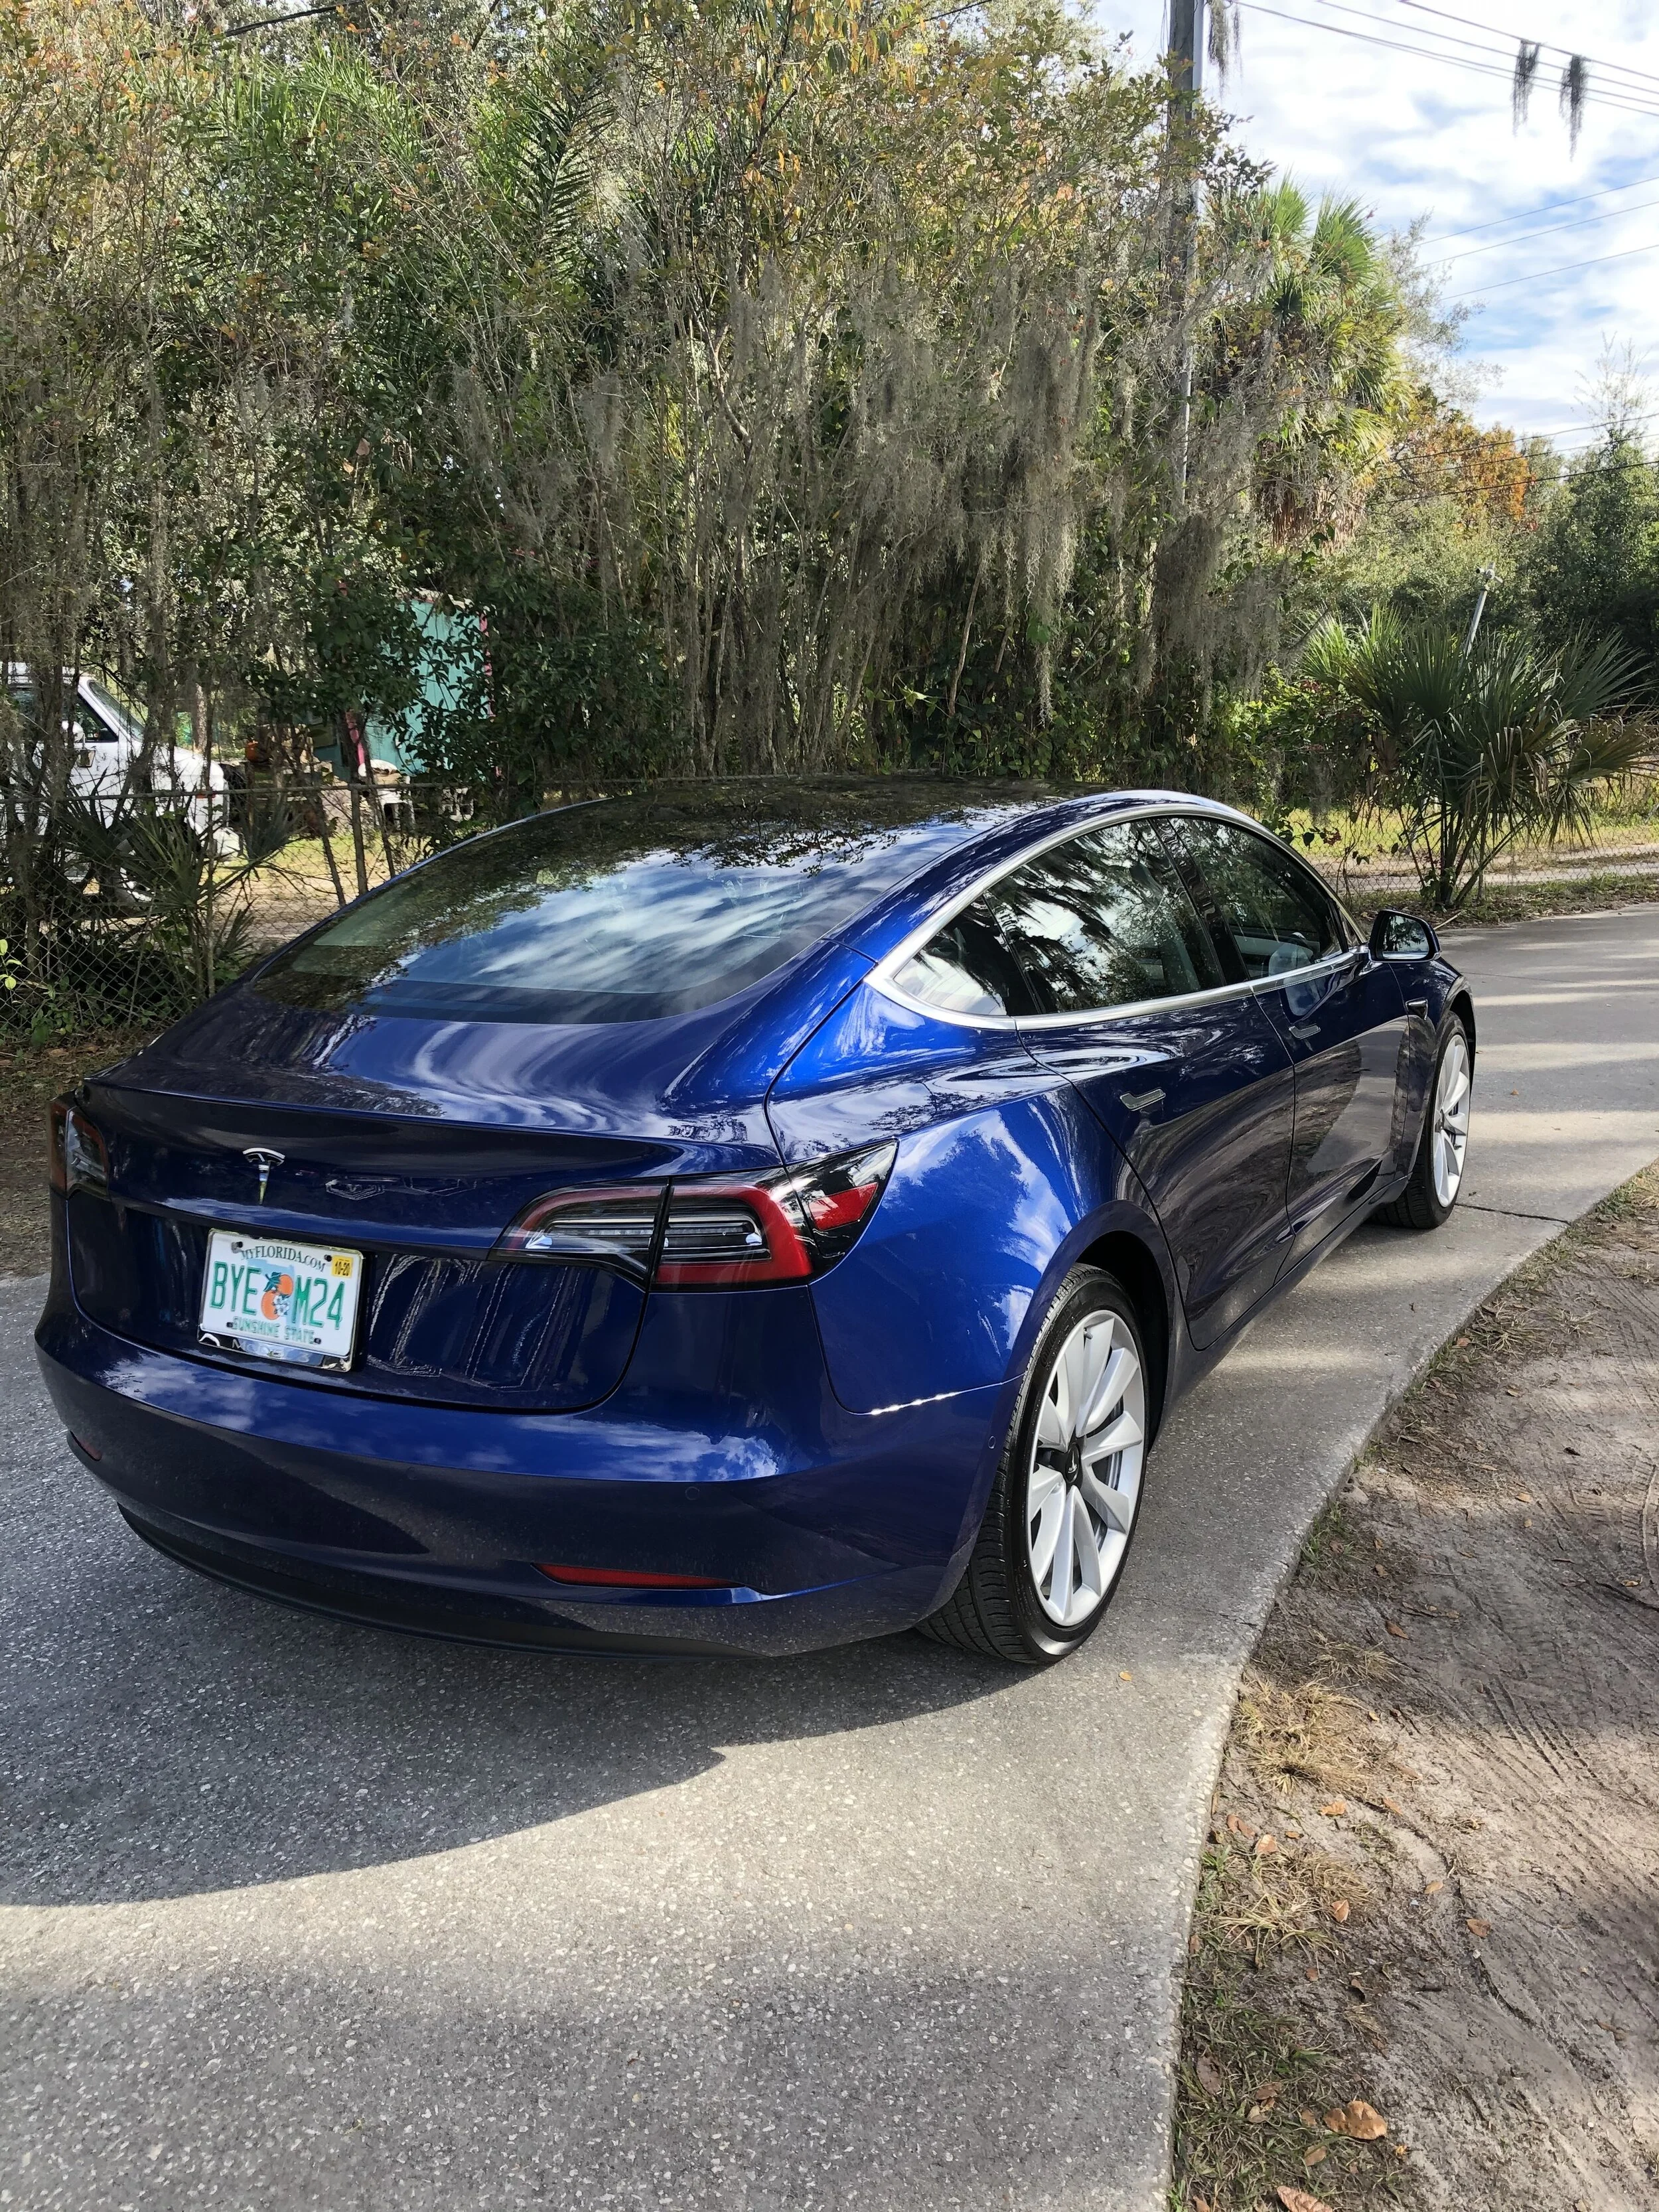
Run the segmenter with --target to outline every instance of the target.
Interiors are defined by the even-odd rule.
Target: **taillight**
[[[620,1263],[627,1273],[649,1277],[670,1186],[659,1184],[639,1185],[552,1194],[534,1201],[506,1231],[497,1249],[506,1253],[548,1258],[598,1258]]]
[[[684,1182],[672,1187],[662,1249],[654,1279],[663,1287],[712,1287],[799,1281],[814,1273],[814,1255],[806,1236],[805,1214],[786,1177],[705,1183]]]
[[[822,1273],[849,1251],[867,1221],[891,1171],[896,1147],[891,1141],[793,1169],[749,1177],[722,1176],[551,1194],[534,1202],[505,1233],[498,1250],[527,1257],[605,1260],[659,1287],[678,1289],[737,1287],[799,1282]]]
[[[49,1173],[52,1187],[64,1195],[78,1189],[108,1195],[108,1160],[103,1138],[94,1124],[67,1098],[60,1096],[50,1105]]]

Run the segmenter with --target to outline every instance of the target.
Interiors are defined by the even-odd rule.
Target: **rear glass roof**
[[[583,1024],[661,1018],[728,999],[827,937],[955,845],[1051,793],[1037,785],[950,783],[897,777],[869,781],[749,779],[655,786],[636,793],[562,808],[469,841],[386,886],[263,969],[252,988],[283,1002],[437,1018]]]

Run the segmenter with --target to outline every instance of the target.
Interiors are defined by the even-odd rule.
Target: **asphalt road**
[[[1152,1459],[1143,1528],[1118,1602],[1082,1655],[1040,1676],[1012,1673],[906,1638],[781,1664],[568,1662],[473,1650],[327,1624],[203,1582],[145,1551],[62,1448],[27,1343],[40,1286],[0,1289],[0,1638],[6,1666],[0,1976],[0,2205],[111,2212],[212,2204],[259,2208],[810,2207],[1152,2212],[1163,2200],[1179,1972],[1198,1850],[1238,1671],[1306,1525],[1386,1403],[1481,1295],[1558,1227],[1659,1152],[1659,908],[1471,935],[1454,945],[1478,988],[1481,1040],[1468,1200],[1438,1236],[1368,1230],[1251,1333],[1176,1416]]]

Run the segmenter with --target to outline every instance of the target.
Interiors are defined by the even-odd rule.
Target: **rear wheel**
[[[957,1591],[921,1627],[936,1639],[1028,1665],[1052,1662],[1080,1644],[1097,1624],[1121,1572],[1138,1516],[1148,1428],[1148,1393],[1139,1324],[1133,1304],[1115,1278],[1097,1269],[1079,1268],[1062,1285],[1037,1343],[974,1552]]]
[[[1398,1199],[1378,1209],[1378,1219],[1419,1231],[1437,1228],[1449,1217],[1462,1187],[1469,1128],[1472,1097],[1472,1057],[1468,1034],[1461,1020],[1455,1018],[1442,1041],[1430,1091],[1430,1099],[1410,1179]]]

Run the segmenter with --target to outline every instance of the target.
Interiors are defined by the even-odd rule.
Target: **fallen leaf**
[[[1200,2086],[1207,2096],[1213,2098],[1219,2096],[1223,2089],[1223,2076],[1212,2059],[1207,2053],[1199,2056],[1194,2070]]]
[[[1317,1967],[1310,1966],[1304,1970],[1306,1978],[1310,1982],[1317,1982],[1320,1978],[1320,1971]]]
[[[1200,1952],[1202,1939],[1199,1933],[1195,1930],[1189,1937],[1188,1948],[1190,1955],[1196,1956]]]
[[[1407,1639],[1407,1633],[1401,1626],[1391,1620],[1387,1620],[1384,1624],[1387,1632],[1398,1638]]]
[[[1302,2125],[1310,2130],[1313,2130],[1320,2124],[1317,2114],[1310,2107],[1302,2107],[1298,2112],[1298,2118]]]
[[[1362,2100],[1355,2099],[1349,2101],[1345,2115],[1346,2132],[1352,2139],[1366,2142],[1378,2140],[1387,2134],[1387,2124],[1370,2104]]]
[[[1276,2104],[1281,2091],[1282,2085],[1278,2081],[1271,2079],[1258,2085],[1251,2093],[1253,2100],[1268,2107]]]
[[[1471,1917],[1465,1921],[1469,1933],[1478,1940],[1486,1940],[1491,1934],[1491,1923],[1484,1919]]]
[[[1328,1818],[1338,1818],[1345,1816],[1347,1811],[1346,1801],[1339,1797],[1320,1806],[1321,1814]]]
[[[1252,2124],[1261,2124],[1272,2111],[1272,2106],[1257,2103],[1251,2106],[1247,2114],[1247,2123]]]
[[[1276,2193],[1285,2212],[1332,2212],[1332,2208],[1325,2202],[1302,2190],[1288,2185],[1279,2185]]]
[[[1340,1898],[1330,1905],[1330,1917],[1340,1923],[1346,1923],[1350,1916],[1351,1909],[1350,1900]]]
[[[1329,2153],[1324,2145],[1315,2145],[1304,2153],[1304,2166],[1310,2170],[1327,2158]]]
[[[1424,1893],[1425,1896],[1431,1896],[1440,1893],[1444,1887],[1443,1880],[1435,1879],[1425,1884]]]
[[[1403,1817],[1403,1808],[1390,1796],[1383,1794],[1379,1800],[1383,1808],[1397,1816]]]
[[[1340,2106],[1328,2111],[1322,2116],[1322,2124],[1328,2130],[1337,2133],[1345,2133],[1346,2122],[1346,2110]]]
[[[1455,1340],[1456,1346],[1461,1348],[1468,1346],[1471,1341],[1470,1338],[1466,1335],[1461,1335]]]
[[[1278,1850],[1277,1839],[1272,1833],[1266,1833],[1258,1838],[1254,1847],[1255,1856],[1267,1856],[1275,1854]]]
[[[1119,1680],[1128,1682],[1133,1680],[1133,1674],[1128,1670],[1120,1670]]]

